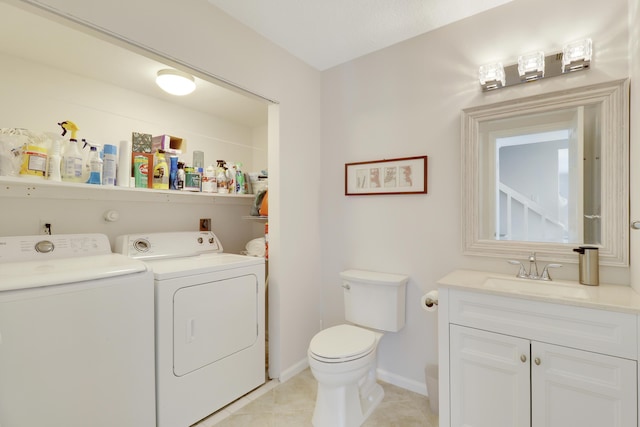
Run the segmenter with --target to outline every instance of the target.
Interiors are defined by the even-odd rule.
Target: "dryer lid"
[[[338,360],[351,359],[363,354],[368,353],[376,346],[376,334],[372,331],[350,325],[339,325],[324,330],[315,335],[311,341],[309,349],[314,354],[324,359],[334,359]]]

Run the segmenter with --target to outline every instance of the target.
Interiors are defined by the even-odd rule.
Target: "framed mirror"
[[[535,251],[540,259],[561,262],[578,262],[572,248],[586,244],[600,247],[600,264],[626,267],[629,262],[629,83],[627,79],[466,109],[462,113],[462,204],[463,254],[502,257],[523,257]]]

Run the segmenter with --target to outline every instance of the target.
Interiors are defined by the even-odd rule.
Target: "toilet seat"
[[[309,354],[316,360],[327,363],[342,363],[361,358],[375,350],[377,342],[377,335],[372,331],[350,325],[339,325],[323,330],[314,336],[309,346]]]

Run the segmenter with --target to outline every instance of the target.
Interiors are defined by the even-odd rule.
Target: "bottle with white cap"
[[[102,183],[104,185],[115,185],[116,180],[117,166],[117,146],[109,144],[105,144],[103,148],[103,160]]]

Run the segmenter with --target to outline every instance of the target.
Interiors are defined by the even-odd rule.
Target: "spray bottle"
[[[170,156],[170,163],[169,168],[170,172],[169,179],[169,186],[171,190],[177,190],[178,188],[178,156]]]
[[[103,161],[98,150],[99,145],[90,143],[86,139],[82,139],[83,144],[84,142],[83,148],[89,145],[90,147],[90,152],[85,169],[89,172],[89,177],[87,183],[90,184],[102,185]]]
[[[225,160],[217,160],[217,174],[216,178],[217,188],[218,193],[224,194],[229,192],[228,189],[228,185],[225,167]]]
[[[78,182],[82,182],[83,168],[83,157],[78,146],[77,135],[78,128],[72,121],[65,121],[57,124],[63,128],[62,136],[65,136],[68,130],[71,134],[65,152],[62,158],[62,181]]]
[[[228,192],[233,195],[236,191],[236,169],[235,164],[229,163],[228,162],[225,166],[226,168]]]

